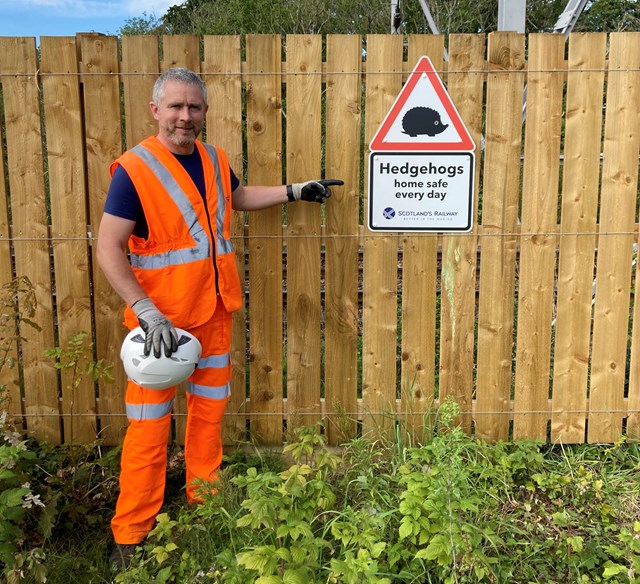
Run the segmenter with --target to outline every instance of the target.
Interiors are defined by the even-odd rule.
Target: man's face
[[[171,151],[177,154],[190,154],[193,150],[195,141],[202,129],[207,108],[201,90],[197,86],[173,81],[166,81],[164,88],[164,93],[159,104],[149,103],[154,119],[158,121],[159,132],[158,139]]]

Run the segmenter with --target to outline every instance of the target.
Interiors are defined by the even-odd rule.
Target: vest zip
[[[216,240],[213,232],[208,204],[206,198],[203,201],[207,218],[208,225],[212,243],[212,258],[214,270],[216,295],[219,295],[219,273],[216,259],[217,257]]]

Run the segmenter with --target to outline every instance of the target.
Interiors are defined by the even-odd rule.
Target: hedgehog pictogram
[[[443,132],[448,128],[448,124],[443,124],[439,112],[429,107],[418,106],[407,111],[404,116],[402,122],[403,133],[407,134],[411,137],[415,137],[425,134],[431,137],[435,136]]]

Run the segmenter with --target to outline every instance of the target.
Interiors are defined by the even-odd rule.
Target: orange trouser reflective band
[[[163,503],[166,474],[167,449],[175,387],[162,390],[145,389],[129,380],[126,395],[127,414],[130,422],[123,445],[120,480],[120,493],[111,525],[115,541],[121,544],[141,543],[153,527],[155,518]],[[203,351],[198,367],[186,383],[188,413],[185,440],[185,456],[187,483],[187,497],[190,502],[199,500],[194,480],[212,481],[217,478],[217,472],[222,460],[221,424],[229,393],[231,374],[230,352],[231,332],[231,316],[219,301],[214,315],[208,323],[190,330],[200,341]]]

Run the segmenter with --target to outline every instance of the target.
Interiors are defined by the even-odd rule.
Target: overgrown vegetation
[[[420,444],[405,444],[361,437],[334,451],[327,448],[319,426],[297,429],[281,453],[239,448],[226,457],[216,492],[203,484],[204,504],[186,507],[179,486],[185,477],[181,464],[171,465],[167,504],[128,570],[113,575],[106,561],[110,538],[108,521],[114,505],[118,450],[103,455],[99,444],[85,447],[83,459],[71,461],[65,448],[54,448],[9,436],[4,418],[5,445],[0,451],[2,493],[11,493],[11,507],[3,506],[0,534],[3,541],[2,573],[7,582],[71,582],[137,584],[149,582],[199,583],[420,583],[638,582],[640,578],[640,447],[624,440],[608,446],[549,447],[536,442],[486,444],[470,438],[451,423],[459,412],[456,404],[448,401],[440,408],[435,431]],[[5,547],[7,541],[19,542],[12,551]],[[15,485],[23,481],[31,486],[20,491]],[[8,517],[9,510],[21,510]]]

